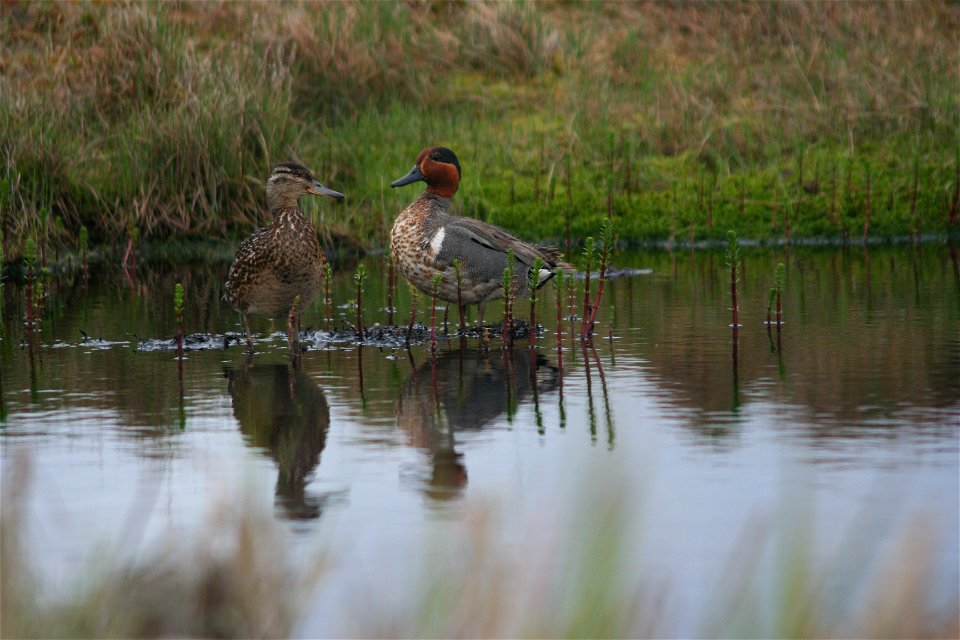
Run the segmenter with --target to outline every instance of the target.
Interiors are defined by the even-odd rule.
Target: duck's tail
[[[554,271],[558,269],[570,272],[575,272],[576,268],[572,265],[564,260],[564,255],[561,250],[550,245],[546,245],[536,244],[536,248],[542,255],[547,266]]]
[[[538,289],[545,285],[549,280],[555,276],[557,271],[560,270],[570,273],[576,272],[575,267],[565,261],[563,254],[558,248],[548,245],[536,244],[536,248],[542,256],[544,260],[544,266],[540,271],[535,288]]]

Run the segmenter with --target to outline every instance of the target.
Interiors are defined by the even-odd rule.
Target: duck
[[[483,325],[485,303],[503,297],[503,275],[510,251],[514,254],[517,298],[529,296],[532,282],[537,290],[553,277],[558,269],[565,267],[560,253],[554,248],[521,240],[503,228],[483,221],[450,213],[450,206],[461,180],[461,168],[457,157],[451,149],[441,146],[429,146],[420,151],[411,170],[404,176],[390,183],[395,188],[421,181],[427,183],[424,192],[400,213],[391,229],[390,250],[397,269],[407,280],[423,293],[433,296],[434,276],[441,275],[437,298],[454,303],[458,301],[455,261],[460,261],[460,300],[464,305],[478,304],[478,325]],[[541,265],[538,273],[531,277],[536,258],[540,258]]]
[[[267,204],[272,217],[271,223],[253,232],[238,248],[225,285],[225,299],[242,314],[248,354],[254,353],[249,316],[254,315],[275,318],[289,315],[288,336],[292,346],[294,333],[293,315],[311,302],[323,285],[326,259],[313,224],[307,220],[298,202],[300,197],[309,194],[342,200],[344,195],[321,184],[304,165],[294,162],[275,165],[266,184]],[[299,296],[299,309],[295,308]]]

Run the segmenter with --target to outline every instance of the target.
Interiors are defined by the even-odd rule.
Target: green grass
[[[411,4],[361,1],[316,5],[19,3],[0,7],[0,27],[7,45],[0,82],[0,206],[10,259],[18,256],[27,235],[40,235],[42,219],[64,221],[57,242],[71,248],[83,224],[97,243],[122,239],[130,213],[146,239],[232,237],[245,234],[264,219],[263,183],[273,162],[301,160],[324,182],[348,194],[344,206],[307,205],[319,223],[381,245],[396,213],[415,196],[416,188],[392,190],[386,185],[407,170],[420,147],[439,142],[456,150],[464,171],[459,210],[541,239],[563,240],[568,222],[573,242],[595,232],[608,212],[620,218],[620,236],[628,241],[721,237],[728,227],[755,238],[861,235],[866,213],[866,167],[871,171],[871,237],[947,232],[960,146],[960,55],[953,43],[960,19],[949,3],[633,4],[622,3],[428,2]]]

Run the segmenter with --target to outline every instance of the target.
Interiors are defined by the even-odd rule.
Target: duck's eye
[[[431,154],[431,159],[436,160],[441,160],[442,156],[441,152],[436,151],[432,153]]]

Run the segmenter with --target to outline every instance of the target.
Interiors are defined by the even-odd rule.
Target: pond
[[[255,322],[256,356],[247,363],[241,345],[222,346],[222,336],[241,331],[240,317],[221,299],[228,262],[142,262],[136,274],[100,266],[85,283],[78,273],[50,277],[39,352],[25,346],[23,283],[5,283],[0,440],[5,472],[22,456],[30,460],[23,516],[27,556],[51,598],[66,589],[102,555],[135,557],[160,539],[201,537],[210,504],[245,496],[278,523],[276,544],[303,557],[319,549],[334,559],[296,626],[298,635],[350,636],[370,632],[365,617],[392,619],[416,604],[417,578],[454,559],[450,539],[468,532],[493,531],[478,553],[509,556],[564,576],[563,547],[620,525],[628,533],[610,573],[641,577],[662,592],[672,635],[700,633],[740,567],[783,567],[774,538],[805,540],[813,563],[832,567],[826,589],[853,592],[884,559],[883,552],[918,524],[930,534],[923,546],[933,559],[929,607],[955,607],[960,583],[960,277],[956,248],[928,244],[920,247],[746,249],[740,288],[740,329],[736,343],[731,338],[729,276],[721,252],[637,252],[619,256],[616,265],[644,270],[609,282],[592,346],[567,334],[558,355],[554,291],[548,286],[537,316],[546,327],[532,353],[523,339],[506,355],[495,337],[486,351],[478,340],[441,340],[434,358],[427,343],[407,349],[325,340],[323,299],[303,312],[307,350],[291,366],[281,323]],[[172,351],[140,349],[142,339],[168,338],[174,332],[173,290],[178,281],[186,290],[185,331],[214,335],[208,349],[188,351],[181,368]],[[387,324],[385,259],[365,258],[364,322]],[[334,326],[354,321],[352,273],[344,266],[333,285]],[[765,324],[769,290],[779,261],[787,265],[781,332]],[[409,318],[410,292],[398,284],[396,325]],[[605,500],[615,505],[615,523],[598,514]],[[429,322],[429,300],[419,298],[419,320]],[[519,301],[516,316],[527,318],[529,302]]]

